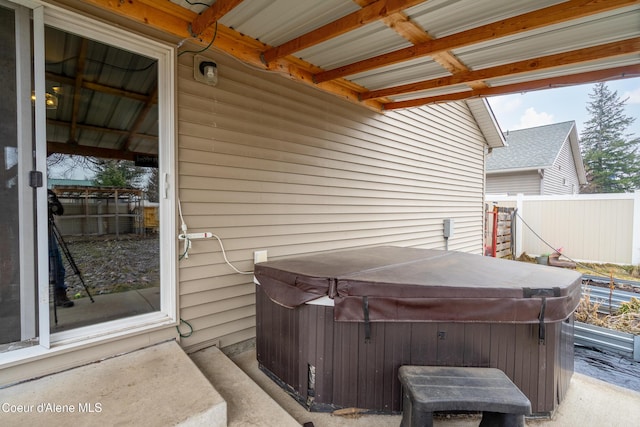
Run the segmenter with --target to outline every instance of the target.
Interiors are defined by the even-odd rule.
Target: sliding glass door
[[[39,95],[35,88],[31,56],[33,51],[39,48],[34,45],[33,22],[34,18],[32,10],[7,1],[0,0],[0,79],[3,83],[4,100],[0,105],[0,310],[0,353],[39,344],[39,325],[37,316],[38,298],[37,259],[37,243],[36,209],[38,196],[43,201],[44,189],[37,187],[42,181],[42,175],[37,172],[35,133],[35,113],[42,114],[45,109],[34,108]],[[44,295],[41,302],[46,309],[48,295]],[[48,345],[48,331],[45,340],[42,344]],[[45,153],[38,153],[41,158]]]
[[[81,19],[73,13],[28,0],[0,0],[0,75],[4,98],[0,106],[0,323],[0,367],[5,363],[45,353],[50,346],[74,345],[130,330],[134,333],[173,325],[177,317],[174,233],[175,229],[174,140],[174,50],[170,47],[85,18]]]

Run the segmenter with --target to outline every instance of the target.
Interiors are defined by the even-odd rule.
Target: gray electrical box
[[[449,239],[447,238],[453,237],[454,233],[454,220],[452,219],[444,219],[443,224],[444,224],[443,237]]]

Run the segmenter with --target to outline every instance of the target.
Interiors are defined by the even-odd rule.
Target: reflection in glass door
[[[56,333],[148,313],[160,310],[160,273],[158,175],[158,60],[111,45],[106,38],[100,40],[50,26],[45,26],[47,176],[49,200],[49,264],[51,290],[50,331]]]

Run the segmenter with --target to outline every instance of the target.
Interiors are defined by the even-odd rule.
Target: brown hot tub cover
[[[293,308],[324,296],[334,299],[335,321],[378,322],[416,321],[435,322],[445,321],[458,322],[537,323],[562,321],[574,311],[580,299],[581,275],[574,271],[551,267],[449,251],[384,246],[303,256],[256,264],[255,276],[262,288],[272,301],[286,307]]]

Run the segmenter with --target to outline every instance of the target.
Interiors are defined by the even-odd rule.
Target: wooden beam
[[[320,83],[381,67],[425,56],[431,56],[435,54],[507,36],[513,35],[556,24],[624,7],[638,4],[638,0],[569,0],[562,3],[503,20],[495,22],[438,39],[431,40],[418,45],[413,46],[315,74],[314,81]]]
[[[398,34],[413,44],[416,45],[427,42],[433,39],[429,33],[418,24],[410,19],[404,12],[397,12],[382,19],[384,23]],[[469,68],[456,57],[452,52],[446,51],[432,55],[433,60],[452,74],[457,74],[462,72],[469,71]],[[475,89],[479,88],[488,87],[484,82],[477,81],[468,83],[469,86]],[[352,0],[361,6],[366,6],[372,0]],[[390,102],[386,99],[381,102]]]
[[[101,84],[84,80],[82,80],[81,85],[82,88],[98,92],[131,99],[141,102],[147,102],[149,95],[143,93],[135,92]],[[45,72],[45,80],[66,84],[73,86],[75,85],[75,78],[49,72]]]
[[[640,52],[640,36],[631,39],[550,55],[487,68],[459,73],[455,75],[397,86],[363,93],[361,99],[379,98],[437,88],[507,76],[560,67],[567,65],[593,61],[600,59],[626,55]]]
[[[395,31],[399,35],[415,45],[427,42],[434,39],[429,33],[418,24],[410,19],[404,12],[396,12],[381,19],[387,26]],[[450,52],[444,52],[433,55],[433,59],[443,67],[453,74],[464,71],[468,71],[468,68],[461,62]],[[372,0],[352,0],[364,8]]]
[[[81,93],[86,57],[88,46],[88,40],[82,37],[78,54],[78,59],[76,64],[72,110],[71,124],[69,132],[69,143],[76,143],[77,127],[79,108],[82,97]]]
[[[191,34],[193,37],[200,35],[204,30],[212,25],[242,2],[244,0],[217,0],[212,5],[199,15],[193,19],[189,26]]]
[[[370,3],[361,9],[289,41],[279,46],[273,47],[264,51],[261,56],[264,63],[267,64],[274,60],[285,57],[293,53],[346,33],[383,18],[389,15],[423,2],[427,0],[378,0]]]
[[[242,61],[259,68],[280,73],[283,76],[317,88],[351,102],[359,104],[376,111],[382,111],[382,103],[375,100],[359,102],[359,94],[367,90],[365,88],[343,79],[338,79],[318,85],[313,82],[313,74],[323,71],[318,67],[297,58],[289,57],[279,59],[265,66],[261,60],[260,54],[270,47],[254,39],[242,34],[219,23],[216,40],[212,48],[226,53]],[[161,6],[156,7],[157,1],[147,0],[132,0],[121,2],[110,0],[80,0],[84,3],[90,4],[129,20],[183,39],[191,37],[188,27],[190,22],[196,17],[195,13],[176,4],[169,2],[159,2]],[[206,47],[213,36],[213,31],[210,27],[201,33],[199,38],[192,41]]]
[[[593,83],[609,80],[640,77],[640,65],[632,65],[609,69],[575,74],[566,76],[556,77],[521,83],[512,84],[467,91],[463,91],[442,95],[388,103],[384,105],[384,110],[390,110],[417,107],[433,103],[448,102],[472,98],[501,95],[546,89],[550,89],[573,85]]]
[[[128,151],[123,151],[115,149],[110,149],[98,147],[93,147],[82,145],[47,141],[47,155],[58,153],[72,155],[78,155],[88,157],[94,157],[111,159],[136,161],[135,160],[137,156],[149,156],[151,153],[139,153]],[[157,153],[153,153],[154,156]]]
[[[96,126],[92,125],[82,124],[77,124],[77,128],[83,130],[87,130],[100,133],[112,135],[125,137],[129,135],[130,131],[126,130]],[[71,122],[51,119],[46,120],[47,125],[59,126],[64,127],[70,127]],[[144,139],[152,141],[158,141],[158,137],[153,135],[143,134],[138,133],[134,135],[137,138]]]

